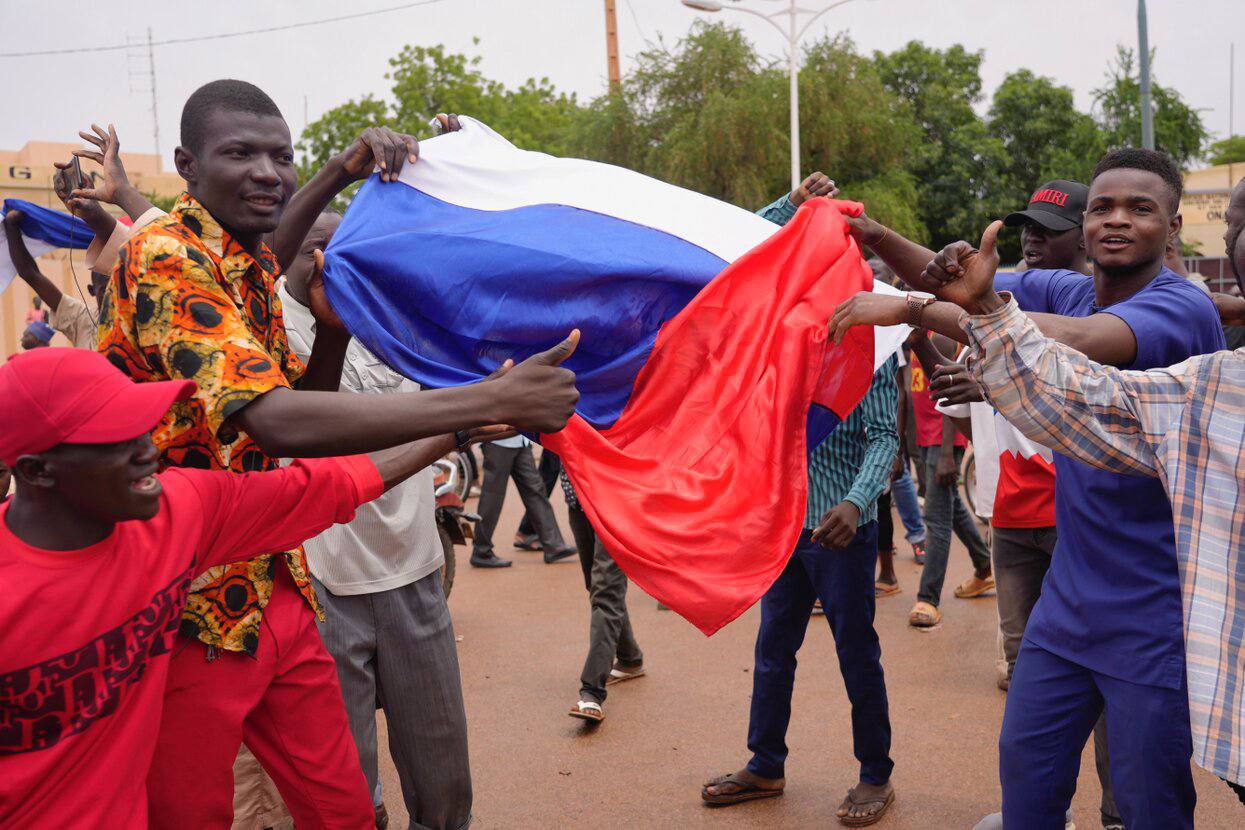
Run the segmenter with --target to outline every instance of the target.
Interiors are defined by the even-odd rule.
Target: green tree
[[[1110,67],[1106,84],[1093,92],[1096,119],[1103,131],[1107,148],[1139,146],[1141,142],[1140,82],[1134,53],[1131,49],[1119,47],[1116,59]],[[1200,156],[1209,136],[1199,112],[1188,105],[1174,89],[1162,86],[1152,79],[1151,89],[1154,112],[1155,146],[1172,156],[1179,166],[1183,168]]]
[[[1002,139],[992,136],[973,108],[982,98],[980,70],[983,52],[971,52],[958,45],[940,51],[913,40],[901,49],[888,54],[876,52],[874,57],[882,82],[909,108],[922,132],[922,140],[912,155],[909,168],[919,185],[917,211],[935,249],[956,239],[977,239],[984,227],[1010,205],[1006,193],[998,187],[1006,174],[1007,157]]]
[[[1219,165],[1245,162],[1245,136],[1235,135],[1213,143],[1209,146],[1207,158],[1210,165]]]

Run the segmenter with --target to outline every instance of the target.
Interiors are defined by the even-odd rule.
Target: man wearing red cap
[[[280,551],[353,516],[356,507],[412,475],[447,450],[448,440],[434,437],[369,459],[363,456],[295,462],[292,466],[248,475],[179,469],[157,473],[159,453],[149,434],[171,407],[192,399],[196,384],[187,380],[135,384],[97,353],[75,349],[44,349],[16,356],[0,368],[0,461],[15,471],[16,494],[0,506],[0,719],[0,827],[146,827],[149,821],[145,781],[155,750],[163,696],[191,579],[206,568],[244,559],[260,551]],[[370,804],[353,745],[325,738],[310,760],[350,774],[341,787],[363,792],[369,822]],[[329,689],[336,685],[333,663],[322,650],[310,662]]]
[[[247,472],[275,468],[279,457],[312,457],[374,451],[434,435],[446,438],[445,452],[455,448],[447,433],[502,422],[530,432],[555,432],[564,426],[577,398],[571,373],[555,366],[573,351],[577,335],[514,368],[501,379],[458,389],[378,396],[310,390],[337,390],[348,336],[326,301],[318,278],[309,289],[318,332],[305,368],[286,341],[281,303],[274,290],[282,259],[291,260],[316,217],[343,188],[380,168],[382,180],[392,181],[417,152],[415,138],[371,127],[293,196],[296,182],[290,129],[270,98],[251,84],[229,80],[209,83],[192,94],[184,106],[176,165],[188,188],[170,213],[128,240],[101,302],[98,349],[136,381],[195,380],[199,388],[194,397],[175,406],[153,431],[161,465]],[[148,789],[151,823],[157,827],[227,827],[232,816],[233,762],[244,741],[273,778],[299,828],[370,826],[375,819],[367,789],[353,786],[360,770],[331,662],[326,676],[318,668],[329,658],[314,625],[319,608],[298,538],[282,553],[256,545],[251,559],[208,569],[193,580],[180,631],[197,642],[183,643],[173,661]],[[324,758],[327,745],[343,747],[340,757]]]

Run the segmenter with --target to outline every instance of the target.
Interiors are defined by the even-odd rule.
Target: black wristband
[[[466,450],[470,442],[471,438],[468,431],[464,430],[459,430],[454,432],[454,437],[457,450],[461,452]]]

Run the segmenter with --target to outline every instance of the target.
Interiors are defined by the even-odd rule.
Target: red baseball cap
[[[21,455],[42,452],[62,443],[111,443],[129,440],[151,431],[174,403],[188,399],[197,387],[192,380],[136,383],[97,352],[73,348],[44,348],[15,355],[0,368],[0,459],[11,467]]]

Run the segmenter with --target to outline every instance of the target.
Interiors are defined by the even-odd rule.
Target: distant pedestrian
[[[493,537],[504,503],[509,480],[513,478],[520,497],[532,519],[547,564],[556,562],[575,554],[576,548],[565,543],[536,466],[531,441],[522,435],[482,444],[484,475],[478,509],[481,519],[475,530],[470,565],[483,568],[510,567],[512,561],[495,555]]]

